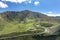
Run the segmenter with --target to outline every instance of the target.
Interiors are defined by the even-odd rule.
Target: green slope
[[[55,20],[51,18],[46,15],[36,12],[32,12],[32,11],[25,10],[25,11],[18,12],[10,11],[5,12],[0,14],[0,35],[3,34],[7,34],[16,32],[20,33],[18,32],[25,32],[31,30],[29,29],[33,29],[35,31],[34,29],[39,30],[37,29],[43,28],[43,29],[47,27],[50,27],[54,25],[58,24]],[[42,31],[41,29],[40,31]]]

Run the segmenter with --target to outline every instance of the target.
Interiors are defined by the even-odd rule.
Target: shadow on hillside
[[[8,39],[3,39],[6,40],[60,40],[60,36],[60,35],[57,35],[45,36],[33,35],[35,36],[23,36],[14,38]],[[59,36],[59,39],[56,38],[58,38]]]

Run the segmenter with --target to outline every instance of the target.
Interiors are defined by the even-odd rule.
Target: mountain
[[[26,18],[31,19],[37,19],[35,20],[40,19],[44,21],[48,21],[53,22],[54,20],[48,16],[38,12],[34,12],[27,10],[23,10],[25,11],[17,12],[13,11],[9,11],[1,13],[2,18],[4,18],[6,20],[10,20],[11,21],[15,20],[22,21],[26,19]]]
[[[55,16],[57,17],[50,17],[52,18],[56,20],[56,21],[60,23],[60,16]]]
[[[50,17],[41,13],[37,12],[33,12],[28,10],[23,10],[25,11],[18,11],[20,12],[13,11],[9,11],[1,13],[0,14],[0,35],[4,34],[8,34],[13,33],[13,36],[16,32],[17,33],[21,34],[18,32],[24,33],[25,32],[30,33],[32,30],[32,33],[39,32],[43,32],[45,29],[44,28],[50,27],[57,24],[57,21]],[[40,29],[41,29],[41,30],[40,31]],[[10,34],[10,36],[11,36],[11,35]]]

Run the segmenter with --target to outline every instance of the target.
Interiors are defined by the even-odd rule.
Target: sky
[[[60,0],[0,0],[0,12],[11,11],[16,11],[29,10],[42,13],[47,15],[50,16],[60,16]]]

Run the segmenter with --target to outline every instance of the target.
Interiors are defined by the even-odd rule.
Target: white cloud
[[[52,14],[47,14],[45,15],[52,16],[60,16],[60,14],[59,13],[55,14],[54,13]]]
[[[47,14],[45,15],[52,16],[60,16],[59,12],[58,14]]]
[[[17,3],[21,3],[26,2],[31,3],[31,0],[1,0],[4,1],[12,2]]]
[[[1,0],[0,3],[0,8],[7,8],[9,6],[6,4],[2,2],[7,2],[18,3],[24,3],[22,2],[27,3],[31,3],[33,1],[31,0]]]
[[[39,1],[35,1],[34,4],[37,5],[41,3]]]
[[[60,13],[56,13],[51,11],[47,12],[44,13],[43,11],[42,13],[47,15],[50,16],[60,16]]]
[[[50,12],[46,12],[49,14],[54,13],[52,11],[48,11]]]
[[[8,5],[0,1],[0,8],[7,8],[8,6]]]
[[[33,1],[29,0],[28,3],[31,3]]]

